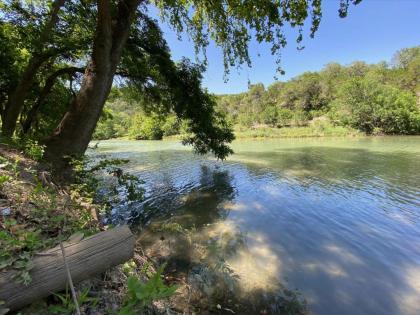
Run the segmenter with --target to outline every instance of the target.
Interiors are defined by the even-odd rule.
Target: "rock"
[[[213,272],[206,266],[200,266],[201,268],[197,268],[195,273],[191,274],[190,273],[189,279],[193,286],[198,289],[202,291],[207,297],[211,297],[215,292],[216,286],[216,280],[217,280]]]
[[[7,216],[11,215],[11,208],[9,207],[4,207],[6,208],[1,208],[0,211],[0,215],[3,216]]]

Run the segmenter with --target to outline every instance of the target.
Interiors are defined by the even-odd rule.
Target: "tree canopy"
[[[358,61],[346,66],[331,62],[318,72],[306,72],[286,82],[276,82],[266,88],[261,84],[251,85],[247,92],[234,95],[223,95],[218,97],[218,107],[233,123],[240,127],[250,127],[265,124],[276,127],[309,125],[314,119],[322,117],[328,119],[331,124],[349,126],[369,134],[376,132],[390,134],[420,134],[420,111],[418,94],[420,90],[420,61],[419,46],[400,50],[396,53],[391,62],[383,62],[371,65]]]

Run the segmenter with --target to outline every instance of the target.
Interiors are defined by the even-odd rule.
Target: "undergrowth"
[[[96,214],[108,210],[116,203],[142,200],[144,191],[140,179],[123,171],[121,167],[127,160],[94,160],[86,158],[72,161],[74,175],[72,183],[59,185],[54,182],[49,172],[39,168],[40,164],[29,159],[23,155],[40,158],[41,149],[31,142],[26,142],[26,154],[22,150],[22,146],[18,147],[18,152],[8,147],[0,146],[0,163],[0,271],[10,269],[17,271],[15,281],[30,285],[33,258],[45,249],[53,247],[77,234],[88,236],[100,231],[100,226]],[[150,306],[153,301],[171,296],[177,288],[173,286],[166,286],[162,279],[163,265],[155,272],[151,272],[146,263],[141,270],[128,276],[127,284],[128,290],[123,306],[117,314],[132,314],[136,311]],[[54,302],[41,312],[52,314],[74,314],[75,308],[70,292],[54,293]],[[83,290],[78,293],[78,303],[95,309],[96,299],[91,297],[89,290]],[[100,188],[106,187],[106,193],[98,194]],[[7,312],[0,304],[0,314]],[[107,178],[104,184],[104,174]]]

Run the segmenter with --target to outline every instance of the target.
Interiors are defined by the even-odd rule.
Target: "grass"
[[[363,133],[355,129],[342,126],[335,126],[328,121],[322,120],[315,120],[310,122],[308,126],[285,127],[279,128],[262,125],[258,127],[249,127],[249,128],[237,125],[234,128],[234,132],[236,139],[263,138],[297,138],[320,137],[349,137],[362,136]],[[175,136],[164,137],[164,139],[171,140],[178,140],[182,138],[182,135],[173,135]]]
[[[363,135],[357,130],[341,126],[333,126],[329,124],[319,124],[317,125],[313,125],[302,127],[288,127],[280,128],[264,127],[252,129],[235,129],[235,135],[237,139],[252,138],[296,138],[319,137],[334,137],[357,136]]]
[[[304,127],[287,127],[281,128],[265,127],[244,129],[242,128],[235,128],[234,132],[236,139],[265,138],[298,138],[321,137],[352,137],[364,135],[360,131],[342,126],[329,126],[320,128],[313,126],[308,126]],[[178,140],[182,139],[182,135],[174,135],[172,136],[164,137],[164,140]]]

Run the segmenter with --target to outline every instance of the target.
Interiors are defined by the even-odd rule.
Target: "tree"
[[[420,132],[420,111],[417,105],[415,96],[406,91],[402,91],[394,87],[377,82],[370,79],[358,79],[355,78],[345,83],[340,89],[338,97],[335,102],[335,106],[339,113],[341,121],[367,133],[380,132],[390,134],[415,134]]]
[[[237,63],[250,63],[248,48],[251,33],[255,32],[257,41],[271,42],[273,54],[277,52],[288,43],[281,28],[286,22],[302,30],[304,22],[309,15],[312,19],[311,36],[317,31],[321,17],[321,1],[317,0],[310,5],[306,2],[272,1],[251,2],[231,1],[177,1],[161,0],[155,2],[163,17],[179,31],[186,29],[193,38],[197,51],[206,47],[210,38],[223,48],[226,69]],[[119,0],[114,7],[107,0],[97,0],[97,26],[92,55],[78,94],[69,110],[65,115],[57,130],[47,143],[46,155],[52,160],[67,154],[81,154],[85,151],[112,85],[112,81],[121,58],[132,24],[136,26],[140,20],[145,18],[144,14],[136,14],[136,8],[144,2],[137,0]],[[234,138],[223,119],[214,114],[214,99],[199,91],[200,87],[184,81],[180,84],[170,80],[169,86],[180,99],[193,98],[200,101],[195,103],[196,108],[175,104],[175,112],[182,117],[190,118],[192,122],[191,129],[195,135],[186,140],[186,144],[193,144],[198,152],[203,153],[211,150],[222,158],[232,151],[224,144]],[[197,80],[200,75],[184,66],[179,72],[186,74],[188,78]],[[342,0],[339,11],[341,17],[346,15],[350,0]],[[303,33],[301,31],[296,41],[301,42]],[[222,127],[216,128],[215,123],[219,123]],[[192,88],[193,94],[185,92]],[[353,0],[352,3],[357,4],[360,0]]]
[[[6,103],[2,105],[2,136],[10,137],[15,131],[17,120],[22,111],[24,104],[37,80],[37,75],[44,68],[49,68],[52,64],[74,59],[76,55],[80,57],[80,50],[84,48],[87,52],[88,48],[86,40],[89,36],[89,20],[81,28],[73,12],[78,11],[78,18],[83,18],[85,14],[84,10],[78,5],[70,1],[60,0],[51,1],[41,1],[35,6],[29,2],[13,1],[1,3],[2,15],[2,24],[15,32],[19,45],[18,50],[24,51],[27,56],[22,64],[18,78],[13,86],[9,86]]]
[[[164,134],[163,128],[162,127],[164,123],[165,119],[155,114],[148,117],[141,113],[135,115],[131,121],[131,125],[128,131],[128,135],[133,139],[140,140],[161,140]]]
[[[408,89],[415,93],[420,91],[420,46],[415,47],[403,49],[397,52],[394,56],[392,62],[393,66],[394,83],[399,84],[403,89]]]
[[[45,104],[47,98],[50,94],[58,78],[65,75],[72,77],[77,73],[83,72],[84,70],[83,68],[75,67],[65,67],[57,70],[48,76],[45,81],[45,85],[43,87],[40,91],[36,101],[30,108],[27,113],[25,118],[22,124],[22,133],[26,134],[30,131],[31,126],[36,119],[36,115],[37,115],[42,105]],[[63,102],[63,99],[59,100]]]
[[[197,152],[204,153],[212,150],[221,159],[231,152],[227,144],[234,138],[229,125],[214,109],[215,99],[200,87],[203,68],[184,61],[176,65],[171,59],[166,44],[156,23],[147,16],[148,2],[141,0],[96,0],[96,7],[93,2],[55,0],[49,11],[11,6],[21,16],[27,16],[29,22],[35,16],[34,23],[30,23],[38,40],[33,46],[32,58],[45,55],[50,49],[75,47],[79,41],[71,36],[67,39],[66,27],[71,30],[81,24],[74,22],[82,17],[88,25],[96,24],[81,34],[83,40],[82,51],[73,61],[80,63],[88,59],[82,79],[78,84],[78,90],[55,132],[46,142],[46,157],[58,166],[63,156],[84,154],[116,76],[122,78],[124,84],[133,86],[147,98],[153,99],[157,110],[173,110],[179,118],[189,120],[192,133],[185,143],[194,145]],[[271,42],[273,55],[288,43],[283,31],[283,25],[288,24],[299,29],[298,44],[303,40],[303,26],[306,19],[311,18],[310,36],[313,37],[319,26],[321,18],[321,0],[296,2],[292,1],[186,1],[158,0],[153,3],[160,11],[163,18],[179,32],[186,30],[193,40],[198,53],[204,52],[211,39],[223,50],[226,73],[231,66],[251,63],[248,52],[249,44],[253,36],[258,42]],[[10,94],[3,119],[3,134],[7,136],[11,134],[28,92],[20,94]],[[34,77],[47,63],[33,67],[29,61],[26,67],[32,69],[27,79],[24,70],[18,82],[24,82],[25,92],[35,81]],[[341,0],[339,10],[340,17],[345,17],[350,3],[357,4],[360,0]],[[47,60],[53,64],[64,58],[60,52]],[[90,37],[90,29],[94,30],[94,35]],[[42,20],[45,15],[50,19]],[[86,58],[89,50],[90,56]]]
[[[304,111],[317,110],[322,109],[326,105],[328,101],[324,92],[325,88],[322,84],[321,80],[321,76],[317,73],[308,72],[301,75],[294,79],[294,87],[295,106],[296,108]]]
[[[272,105],[266,107],[261,114],[262,118],[262,122],[271,126],[274,127],[277,125],[278,121],[278,110],[276,106]]]
[[[420,57],[420,45],[415,47],[402,49],[397,52],[393,57],[392,63],[394,67],[399,68],[407,69],[410,65],[413,62],[419,59]]]

